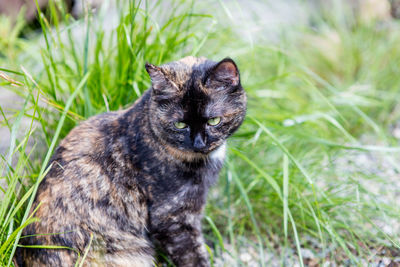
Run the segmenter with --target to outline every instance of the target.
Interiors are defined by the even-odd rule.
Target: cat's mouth
[[[208,154],[212,152],[213,151],[208,148],[201,149],[195,148],[193,148],[192,151],[194,153],[198,153],[207,155]]]
[[[191,152],[196,154],[200,154],[204,156],[214,156],[212,155],[223,153],[224,156],[226,148],[226,143],[224,140],[223,142],[213,143],[213,144],[208,146],[201,149],[195,148],[192,149]]]
[[[190,148],[183,146],[175,146],[165,143],[164,142],[164,147],[169,154],[178,159],[185,161],[195,161],[209,159],[214,159],[223,160],[225,157],[226,146],[226,142],[224,140],[222,143],[218,142],[212,144],[200,149],[192,147]]]
[[[197,152],[193,150],[182,149],[175,147],[167,145],[166,148],[168,153],[174,157],[181,160],[186,161],[196,161],[202,159],[206,159],[208,155],[210,152],[205,151],[203,152]]]
[[[225,141],[224,143],[218,146],[216,146],[212,148],[209,147],[206,149],[199,151],[178,148],[170,146],[166,146],[167,150],[168,153],[174,157],[181,160],[186,161],[195,161],[209,159],[218,160],[222,161],[225,157],[225,152],[226,148]]]

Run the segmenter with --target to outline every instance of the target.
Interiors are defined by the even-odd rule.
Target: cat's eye
[[[174,125],[177,129],[183,129],[187,127],[187,124],[183,122],[175,122]]]
[[[219,124],[221,120],[221,117],[216,117],[209,119],[207,123],[212,126],[215,126]]]

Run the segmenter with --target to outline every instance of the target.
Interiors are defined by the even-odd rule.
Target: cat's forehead
[[[216,62],[210,60],[204,57],[199,58],[191,56],[186,57],[181,59],[177,61],[172,62],[162,65],[161,67],[168,78],[178,85],[182,85],[186,83],[190,80],[202,77],[206,71],[216,64]]]
[[[204,67],[206,67],[207,63],[214,64],[215,64],[215,62],[207,59],[208,58],[203,57],[199,57],[199,58],[191,56],[187,56],[177,61],[175,61],[162,65],[162,68],[164,68],[168,69],[172,71],[174,70],[181,71],[191,71],[194,69],[198,69]]]
[[[223,115],[225,113],[231,108],[231,106],[228,100],[228,95],[224,94],[221,92],[217,92],[213,94],[209,94],[201,90],[189,89],[178,101],[180,107],[183,114],[187,117],[195,118],[200,117],[210,117]]]
[[[174,63],[175,63],[183,65],[189,67],[187,68],[191,68],[197,66],[206,63],[204,62],[211,61],[204,57],[199,57],[199,58],[191,56],[187,56],[175,62],[171,62]]]

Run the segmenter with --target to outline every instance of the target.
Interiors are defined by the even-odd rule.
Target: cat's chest
[[[208,187],[215,181],[224,162],[226,146],[225,142],[210,154],[206,159],[190,162],[175,162],[167,157],[163,158],[159,155],[157,160],[155,160],[156,155],[149,159],[141,163],[144,166],[138,167],[147,175],[153,177],[153,187],[156,192],[154,193],[169,193],[175,195],[180,190],[189,191],[199,191],[195,189],[198,188]]]
[[[157,177],[152,187],[154,202],[160,203],[171,204],[175,206],[188,206],[196,199],[203,199],[208,190],[208,179],[212,179],[206,170],[199,170],[195,171],[189,170],[176,170],[169,172]]]
[[[151,170],[148,174],[153,178],[148,189],[151,200],[152,211],[155,216],[161,215],[162,216],[170,213],[174,213],[181,211],[200,212],[205,204],[209,187],[217,180],[219,172],[222,166],[225,156],[225,144],[223,144],[209,155],[207,160],[197,162],[173,164],[167,161],[160,161],[152,166]]]
[[[158,195],[153,197],[152,203],[149,208],[150,220],[152,225],[157,225],[161,224],[166,221],[173,219],[174,220],[179,220],[184,217],[188,214],[195,214],[200,215],[205,204],[206,196],[206,189],[203,185],[195,184],[188,183],[180,187],[175,190],[171,190],[165,191]]]

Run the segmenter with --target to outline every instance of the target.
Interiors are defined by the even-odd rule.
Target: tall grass
[[[366,266],[368,259],[380,258],[374,255],[377,247],[386,246],[398,251],[400,243],[396,227],[387,221],[398,221],[399,211],[395,200],[384,197],[388,189],[396,183],[400,148],[390,130],[398,119],[399,77],[396,73],[399,50],[397,46],[400,37],[398,22],[362,24],[358,21],[344,22],[347,17],[331,18],[320,18],[316,27],[296,32],[296,27],[276,46],[260,41],[246,52],[242,49],[244,42],[227,47],[229,52],[239,61],[245,86],[249,95],[249,107],[247,121],[231,144],[230,163],[226,171],[227,179],[222,179],[224,186],[229,187],[229,196],[215,198],[208,208],[210,213],[217,213],[214,223],[222,229],[226,228],[224,236],[240,236],[247,231],[257,235],[261,232],[261,237],[268,247],[272,247],[278,242],[281,246],[278,252],[283,253],[287,244],[297,253],[296,261],[300,259],[301,251],[298,247],[309,247],[318,253],[321,263],[328,260],[354,265]],[[375,159],[367,162],[357,161],[358,155],[371,156]],[[319,244],[317,249],[310,246],[310,239]],[[386,168],[393,170],[391,175],[381,170]],[[391,235],[381,229],[391,228]],[[230,227],[223,227],[228,220]],[[239,242],[234,248],[242,247]],[[241,179],[229,179],[236,176]]]
[[[333,14],[313,14],[314,27],[287,29],[277,45],[261,39],[250,42],[231,26],[232,12],[224,3],[215,4],[215,9],[226,12],[223,16],[207,15],[194,1],[153,2],[147,1],[141,3],[118,1],[114,9],[104,5],[96,15],[87,10],[83,18],[75,21],[58,2],[53,2],[48,15],[40,13],[41,34],[30,41],[15,37],[0,62],[3,86],[17,93],[25,100],[21,109],[7,112],[1,108],[1,126],[9,128],[11,137],[9,149],[1,158],[0,169],[3,195],[0,207],[0,265],[9,266],[23,228],[36,219],[28,213],[39,183],[45,174],[48,160],[59,140],[81,121],[96,114],[129,106],[151,84],[144,70],[145,61],[160,64],[188,55],[204,55],[216,60],[229,55],[238,62],[243,84],[249,96],[247,119],[237,134],[230,140],[228,157],[218,185],[211,192],[204,222],[206,237],[213,244],[209,249],[216,263],[269,266],[278,262],[283,266],[305,262],[304,249],[312,250],[318,263],[331,262],[362,266],[375,259],[378,249],[400,250],[399,235],[388,222],[399,220],[399,208],[394,199],[384,196],[385,192],[396,193],[392,185],[398,176],[400,147],[390,131],[400,117],[399,98],[400,79],[398,75],[400,55],[398,23],[363,23]],[[371,157],[376,161],[361,162],[360,158]],[[252,255],[251,263],[242,255],[247,253]],[[115,21],[109,19],[111,13],[115,14]]]

